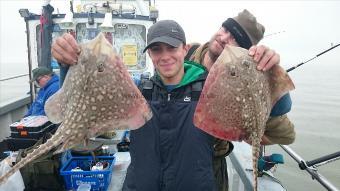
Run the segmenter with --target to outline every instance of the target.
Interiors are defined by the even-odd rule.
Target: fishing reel
[[[274,154],[267,156],[263,156],[259,158],[258,163],[258,170],[260,173],[264,171],[267,171],[271,169],[276,165],[279,164],[283,164],[284,162],[283,155],[281,154]]]

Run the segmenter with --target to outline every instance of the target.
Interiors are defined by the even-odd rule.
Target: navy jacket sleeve
[[[271,111],[270,116],[273,117],[274,117],[286,114],[287,113],[291,110],[292,102],[289,92],[282,97],[281,98],[274,106]]]

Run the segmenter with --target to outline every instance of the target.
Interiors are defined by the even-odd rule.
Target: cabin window
[[[142,70],[146,68],[146,54],[143,53],[143,50],[146,45],[146,30],[145,26],[136,24],[116,23],[114,26],[114,31],[112,34],[113,40],[113,46],[121,57],[128,68],[128,70]],[[78,43],[84,43],[96,37],[101,30],[98,28],[88,28],[86,23],[76,23],[76,38]],[[38,65],[40,66],[46,64],[41,62],[42,58],[41,56],[43,49],[41,46],[42,40],[41,38],[40,25],[37,25],[36,35],[37,45],[37,51]],[[62,35],[65,31],[61,30],[59,24],[53,24],[52,42],[58,37]],[[51,61],[51,68],[56,69],[58,66],[56,61],[52,56]],[[102,23],[98,23],[98,27],[99,25]]]
[[[146,54],[143,53],[143,49],[145,48],[146,44],[146,30],[145,26],[141,25],[133,24],[128,24],[116,23],[114,26],[115,31],[114,34],[114,46],[122,58],[125,64],[129,69],[133,69],[138,70],[146,68]]]

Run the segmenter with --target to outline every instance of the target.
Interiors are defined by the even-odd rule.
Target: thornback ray
[[[62,88],[55,94],[49,98],[45,106],[45,110],[48,117],[51,121],[57,123],[62,122],[54,135],[45,143],[41,145],[30,153],[13,167],[12,169],[0,177],[0,184],[7,180],[13,174],[28,163],[34,160],[43,154],[57,147],[60,148],[54,153],[60,153],[81,143],[83,143],[90,138],[107,132],[111,132],[116,129],[136,129],[144,125],[152,116],[151,111],[146,101],[132,80],[126,68],[113,49],[111,44],[107,41],[101,32],[96,38],[86,43],[81,45],[81,52],[77,64],[70,67],[66,77]]]
[[[199,128],[215,137],[226,140],[233,141],[238,141],[247,140],[252,146],[254,181],[254,190],[257,190],[257,164],[260,148],[260,144],[270,112],[274,104],[284,95],[295,88],[293,82],[283,68],[278,65],[273,66],[269,71],[265,72],[256,70],[257,65],[249,55],[247,50],[238,47],[226,46],[221,54],[213,65],[210,71],[202,91],[194,116],[194,124]]]

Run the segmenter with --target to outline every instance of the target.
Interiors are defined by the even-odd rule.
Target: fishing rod
[[[338,44],[334,46],[333,46],[330,48],[318,54],[314,57],[304,62],[301,62],[301,63],[286,70],[288,72],[289,72],[299,67],[304,64],[305,64],[314,59],[331,50],[339,46],[340,44],[340,43]]]
[[[299,166],[301,170],[304,170],[309,167],[317,167],[340,159],[340,151],[333,153],[310,161],[305,161],[305,163],[300,163]]]
[[[284,30],[282,31],[276,32],[265,35],[263,38],[267,38],[267,37],[276,35],[282,33],[287,32]]]
[[[334,153],[330,155],[316,159],[312,161],[306,161],[296,153],[288,146],[284,145],[278,145],[288,154],[298,163],[301,170],[305,170],[311,175],[313,179],[317,180],[323,187],[330,191],[339,191],[336,187],[323,176],[317,171],[317,169],[312,166],[308,166],[330,160],[335,157],[336,158],[340,157],[339,156],[339,152]]]

